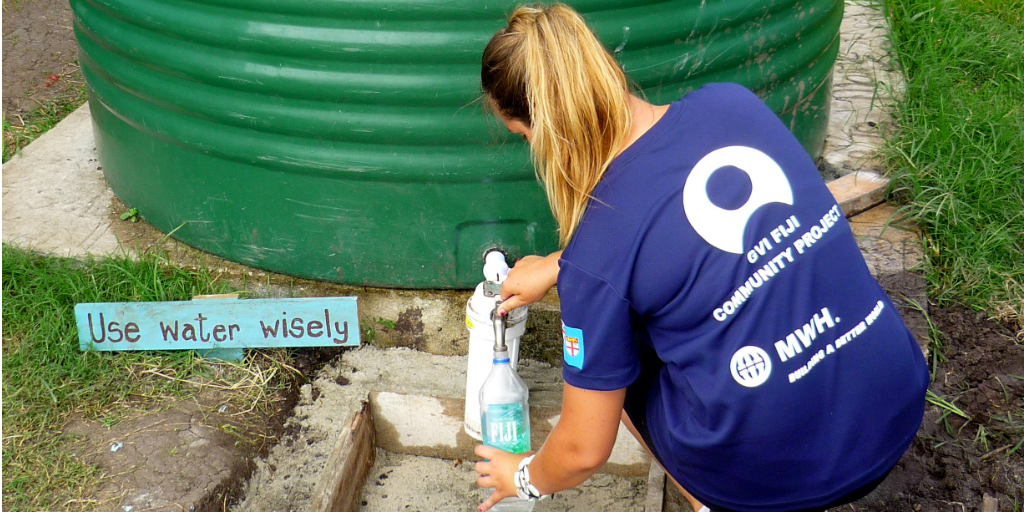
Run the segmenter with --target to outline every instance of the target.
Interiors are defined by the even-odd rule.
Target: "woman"
[[[533,457],[477,446],[479,485],[497,490],[479,509],[483,512],[503,497],[546,495],[581,484],[608,459],[620,419],[664,468],[696,511],[820,511],[858,499],[877,486],[911,443],[921,421],[928,374],[921,352],[882,289],[868,271],[848,225],[809,157],[780,121],[757,97],[738,85],[710,84],[667,106],[654,106],[630,94],[623,72],[573,9],[559,5],[518,7],[483,51],[482,87],[490,107],[509,129],[527,139],[558,226],[564,252],[519,260],[502,288],[504,312],[539,299],[558,281],[565,349],[563,410],[559,423]]]

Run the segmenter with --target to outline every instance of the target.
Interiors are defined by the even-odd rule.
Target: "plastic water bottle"
[[[528,388],[511,365],[508,352],[505,348],[496,346],[492,368],[480,390],[481,425],[484,445],[498,448],[511,453],[524,453],[530,450],[530,427],[528,397]],[[491,509],[502,512],[528,512],[533,510],[534,502],[516,497],[504,498]]]

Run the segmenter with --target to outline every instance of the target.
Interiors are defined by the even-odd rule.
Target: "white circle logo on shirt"
[[[771,203],[793,204],[792,190],[783,170],[771,157],[756,149],[743,146],[729,146],[712,151],[700,159],[688,175],[683,188],[683,207],[688,221],[695,231],[709,244],[723,251],[742,255],[744,231],[751,216],[762,206]],[[735,167],[747,174],[751,183],[751,192],[745,204],[734,210],[723,209],[713,204],[707,193],[707,183],[717,170],[728,166]]]
[[[731,362],[730,367],[732,375],[737,382],[742,385],[749,388],[760,386],[768,379],[771,372],[771,361],[769,356],[765,351],[758,347],[754,346],[745,346],[736,351],[733,356]]]

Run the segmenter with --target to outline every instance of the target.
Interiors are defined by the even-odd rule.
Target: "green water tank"
[[[506,133],[479,105],[479,62],[484,45],[516,3],[478,0],[198,0],[72,0],[82,70],[87,81],[97,146],[105,177],[115,193],[154,226],[195,247],[244,264],[302,277],[364,285],[409,288],[466,288],[479,282],[483,250],[497,245],[514,257],[558,249],[554,224],[531,167],[526,146]],[[707,82],[740,82],[761,95],[815,157],[821,152],[828,117],[832,67],[838,48],[842,0],[724,0],[640,1],[589,0],[573,2],[651,102],[666,103]]]

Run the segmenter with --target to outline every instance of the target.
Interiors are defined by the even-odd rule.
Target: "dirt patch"
[[[90,509],[103,511],[154,510],[180,510],[181,506],[193,510],[219,510],[221,503],[231,498],[234,481],[248,476],[251,457],[270,441],[260,430],[240,419],[239,412],[231,402],[232,394],[208,389],[193,399],[167,404],[155,409],[129,411],[126,417],[108,429],[101,421],[79,419],[66,426],[65,433],[81,438],[73,446],[83,461],[95,466],[107,475],[90,497]]]
[[[145,511],[220,511],[241,499],[244,486],[251,476],[256,460],[289,435],[285,422],[299,400],[301,387],[326,364],[340,355],[343,348],[297,349],[290,356],[289,364],[299,372],[279,376],[277,381],[270,384],[274,398],[266,401],[270,410],[248,410],[238,390],[205,387],[194,396],[180,400],[146,400],[109,410],[106,418],[75,418],[62,431],[74,439],[68,447],[85,463],[100,470],[99,484],[89,492],[86,499],[67,503],[84,509],[116,512]]]
[[[73,35],[73,16],[68,0],[16,0],[3,2],[3,45],[2,52],[3,74],[2,80],[3,92],[2,106],[4,119],[8,121],[25,114],[41,103],[69,93],[69,88],[80,87],[83,82],[77,62],[78,47]]]
[[[942,333],[940,351],[947,359],[938,364],[931,390],[960,409],[971,419],[967,420],[934,405],[929,405],[917,438],[891,475],[876,491],[853,506],[856,511],[883,510],[897,512],[914,512],[938,510],[973,511],[981,509],[985,493],[999,501],[1001,511],[1019,510],[1024,503],[1024,449],[1019,444],[1024,434],[1024,348],[1015,342],[1011,330],[982,313],[955,306],[931,309],[931,319]]]
[[[884,512],[981,511],[985,494],[999,501],[999,511],[1017,511],[1024,507],[1024,446],[1018,446],[1024,435],[1024,347],[1015,342],[1011,330],[982,313],[955,306],[940,308],[932,306],[927,317],[911,301],[921,301],[924,281],[911,274],[883,276],[881,282],[919,341],[926,342],[929,317],[941,334],[939,351],[946,359],[940,361],[930,390],[963,411],[971,419],[967,420],[929,403],[917,438],[890,475],[873,493],[853,504],[835,508],[832,512]],[[666,490],[666,511],[685,512],[690,510],[673,485]]]

